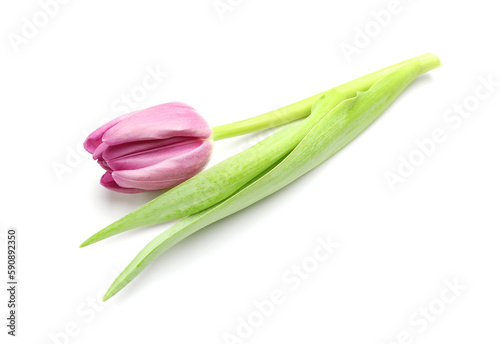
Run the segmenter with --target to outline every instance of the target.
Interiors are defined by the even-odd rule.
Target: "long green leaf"
[[[175,244],[197,231],[258,201],[280,189],[314,168],[333,155],[352,140],[375,120],[417,76],[431,69],[438,67],[440,63],[438,58],[434,56],[426,56],[426,58],[418,59],[400,66],[394,71],[373,84],[367,91],[358,92],[355,97],[345,100],[338,104],[338,100],[343,95],[336,90],[331,91],[321,97],[315,104],[313,108],[313,114],[330,109],[307,134],[290,154],[269,171],[251,182],[227,199],[213,206],[198,213],[188,216],[153,239],[133,260],[115,280],[104,297],[105,301],[123,288],[157,257]]]

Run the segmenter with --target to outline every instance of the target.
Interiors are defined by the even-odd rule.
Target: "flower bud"
[[[212,130],[204,118],[188,105],[178,102],[172,102],[155,106],[123,115],[113,120],[94,131],[84,142],[84,147],[107,172],[101,177],[101,184],[111,190],[126,193],[138,193],[152,190],[169,189],[185,181],[202,171],[209,161],[213,149]]]

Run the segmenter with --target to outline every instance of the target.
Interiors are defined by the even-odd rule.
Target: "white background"
[[[210,1],[72,1],[61,5],[44,26],[40,3],[32,1],[2,1],[0,16],[2,32],[0,75],[2,123],[0,129],[2,157],[0,211],[1,269],[6,271],[5,234],[9,226],[19,229],[19,283],[18,336],[11,339],[2,319],[1,343],[225,343],[223,333],[237,334],[238,318],[246,319],[256,308],[253,302],[268,299],[274,288],[284,291],[287,299],[242,343],[391,343],[400,336],[400,343],[446,343],[499,342],[500,298],[498,211],[500,188],[498,155],[500,86],[496,86],[459,125],[442,116],[456,105],[474,101],[480,77],[500,81],[499,17],[494,1],[403,1],[384,27],[374,23],[373,13],[390,9],[389,1],[272,1],[254,0],[229,2],[232,10],[219,15]],[[141,85],[150,68],[169,72],[128,111],[176,100],[193,105],[213,126],[237,120],[280,107],[381,68],[426,52],[438,54],[444,66],[415,81],[371,127],[329,161],[274,195],[195,234],[165,254],[113,299],[92,308],[92,302],[145,244],[171,224],[129,232],[81,250],[77,246],[90,235],[153,197],[157,194],[117,195],[97,183],[103,171],[80,147],[82,140],[105,118],[112,118],[124,111],[120,99]],[[444,130],[447,138],[392,192],[384,176],[389,171],[396,173],[400,157],[406,159],[418,149],[415,140],[429,139],[436,128]],[[294,290],[281,278],[287,271],[312,255],[318,239],[330,238],[341,246]],[[213,163],[236,153],[262,139],[262,134],[218,142]],[[354,38],[368,27],[371,38],[348,60],[340,47],[344,44],[355,45]],[[446,279],[467,287],[441,309],[441,293],[447,295]],[[19,45],[11,44],[12,37],[20,37],[34,15],[40,28]],[[422,306],[442,312],[429,321],[417,315]],[[7,296],[4,290],[0,304],[1,319],[7,317]],[[68,168],[58,177],[53,168],[61,164]],[[418,326],[410,320],[421,319]]]

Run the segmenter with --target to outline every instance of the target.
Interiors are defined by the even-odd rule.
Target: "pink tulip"
[[[178,101],[155,106],[123,115],[113,120],[94,131],[85,141],[84,147],[107,172],[101,177],[101,184],[111,190],[126,193],[137,193],[152,190],[169,189],[185,181],[202,171],[209,161],[213,148],[213,142],[210,138],[212,134],[212,129],[202,116],[191,107]]]

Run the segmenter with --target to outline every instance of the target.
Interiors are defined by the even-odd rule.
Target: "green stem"
[[[266,113],[250,118],[236,122],[214,127],[212,137],[214,141],[225,139],[275,127],[295,121],[306,117],[310,114],[312,105],[317,98],[324,93],[321,93],[294,103]]]
[[[244,120],[219,126],[213,127],[213,132],[212,139],[215,141],[233,137],[280,126],[284,124],[290,123],[306,117],[310,115],[313,103],[322,95],[331,90],[328,90],[294,103],[266,113]],[[349,88],[344,91],[349,93],[361,89],[365,89],[364,85],[371,85],[376,80],[390,73],[400,66],[413,60],[420,59],[423,61],[431,61],[436,57],[431,54],[426,54],[407,60],[359,78],[345,84]]]

